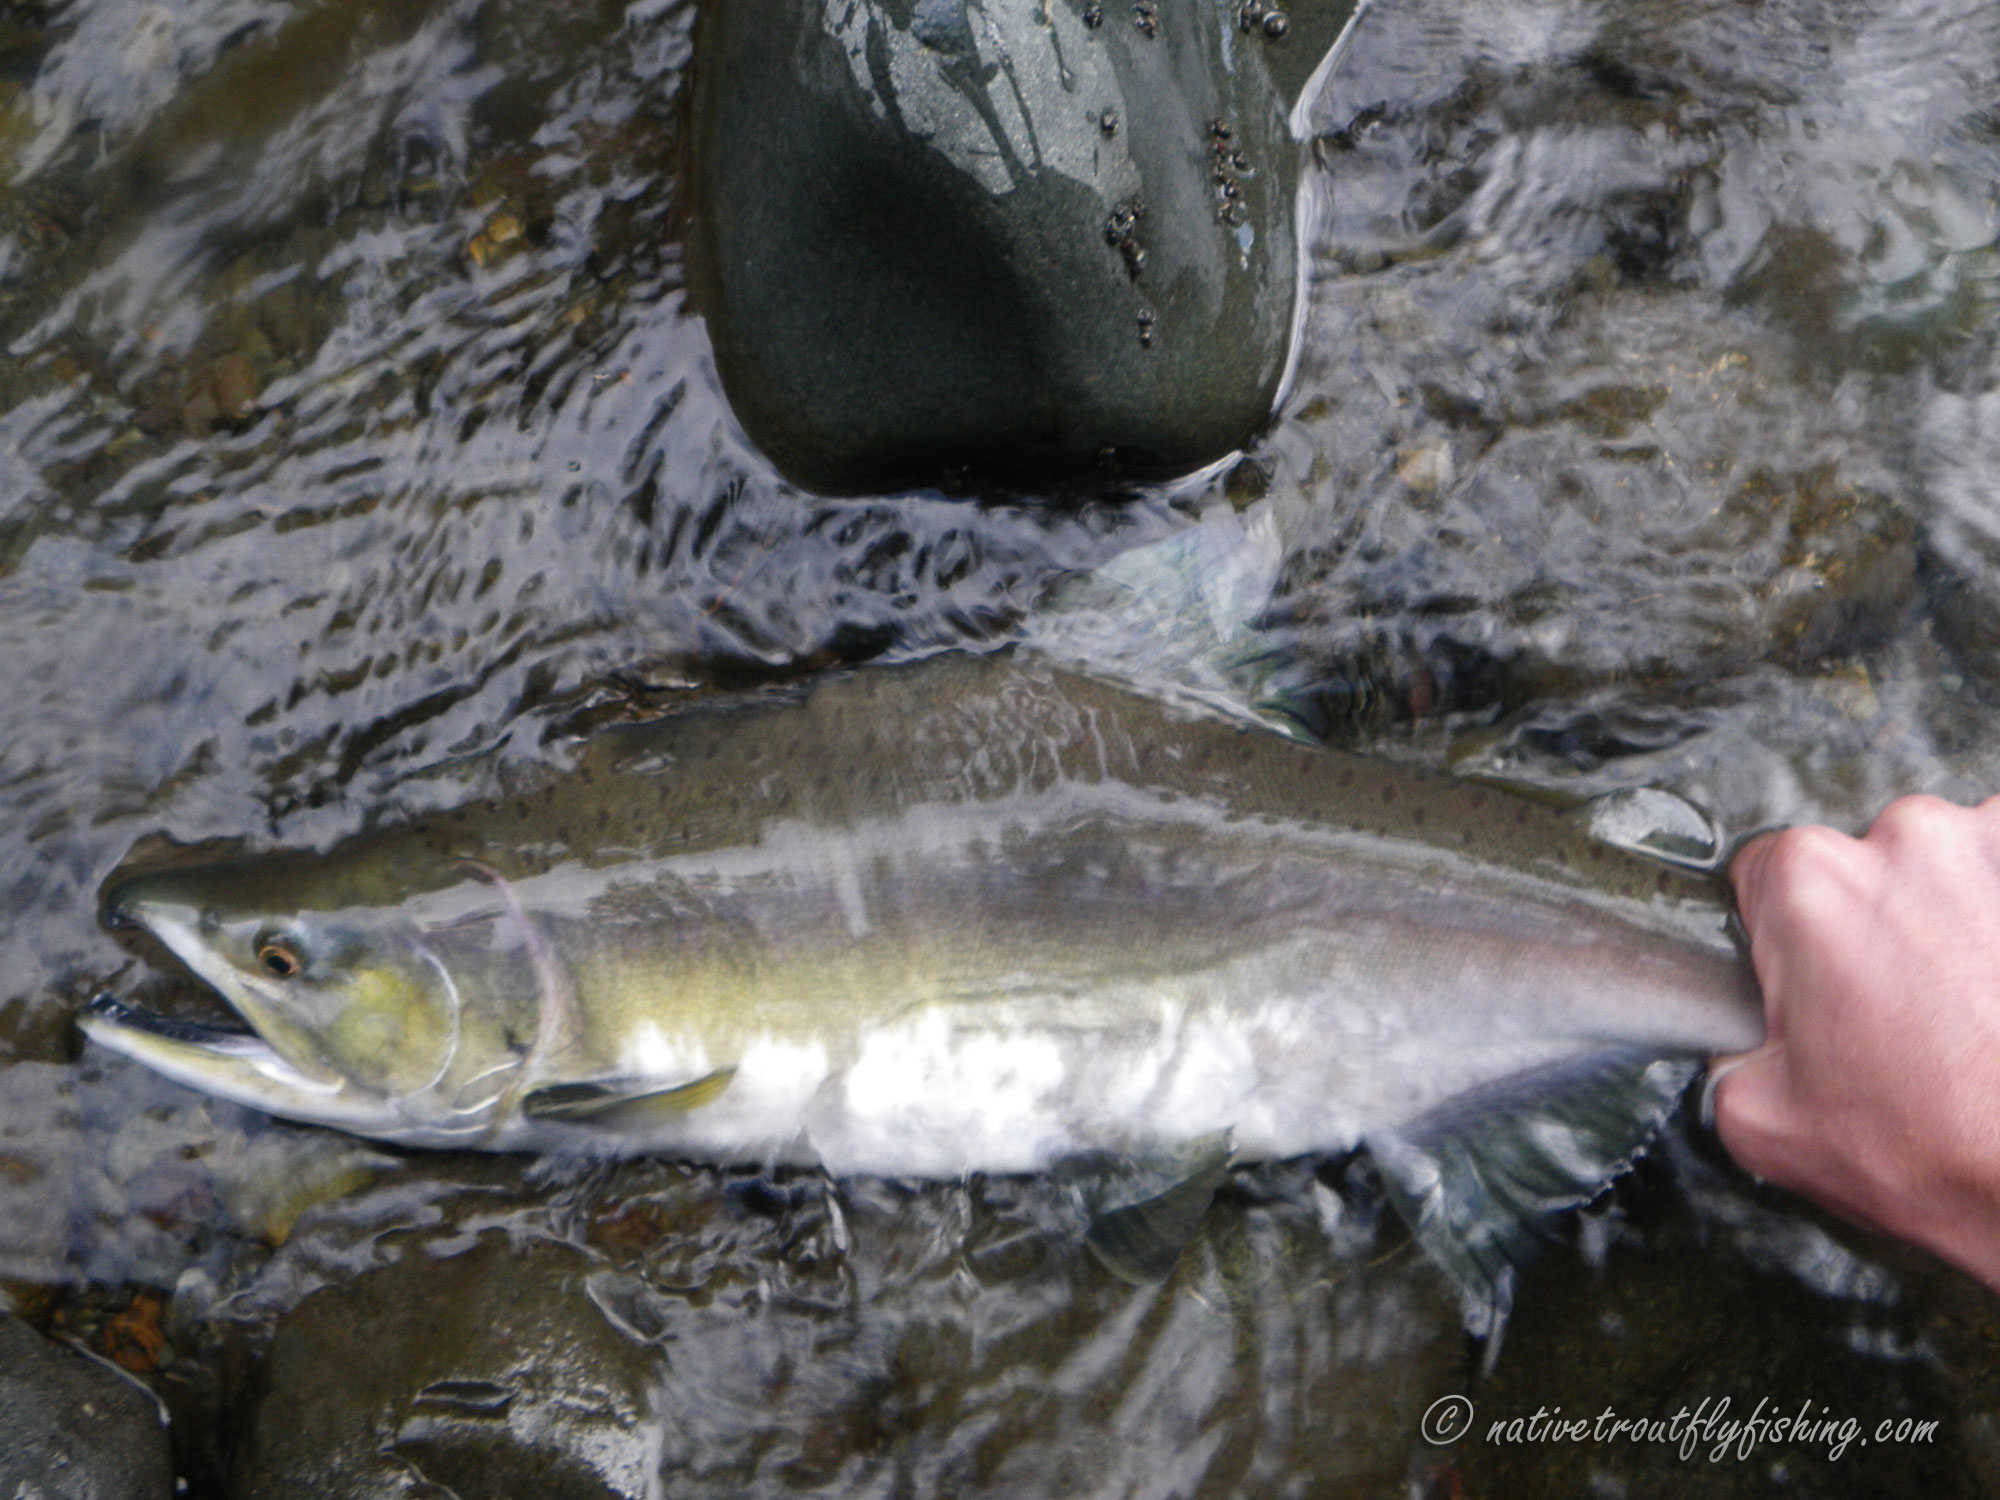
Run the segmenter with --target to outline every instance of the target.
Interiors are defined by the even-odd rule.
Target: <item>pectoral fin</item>
[[[1181,1174],[1160,1191],[1143,1198],[1098,1209],[1084,1240],[1097,1260],[1113,1275],[1135,1286],[1157,1283],[1169,1274],[1206,1215],[1218,1189],[1227,1178],[1232,1151],[1226,1134],[1199,1141],[1189,1157],[1176,1165]]]
[[[1399,1130],[1375,1133],[1365,1141],[1393,1204],[1424,1251],[1455,1282],[1469,1332],[1488,1340],[1487,1363],[1494,1359],[1521,1269],[1550,1234],[1556,1216],[1589,1202],[1629,1167],[1666,1119],[1701,1066],[1698,1062],[1618,1049],[1514,1076],[1459,1099]]]
[[[579,1123],[614,1129],[632,1128],[685,1115],[718,1099],[735,1075],[734,1067],[721,1069],[687,1083],[661,1088],[639,1080],[614,1079],[553,1083],[531,1089],[522,1099],[522,1110],[529,1119]]]

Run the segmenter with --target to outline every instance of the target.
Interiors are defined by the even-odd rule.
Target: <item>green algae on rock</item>
[[[1346,0],[1306,4],[1275,23],[1265,7],[1192,0],[1128,7],[1071,0],[780,0],[708,9],[697,37],[694,279],[728,397],[748,433],[792,479],[822,490],[860,490],[968,471],[1043,482],[1113,473],[1155,477],[1194,469],[1235,449],[1266,416],[1286,370],[1297,304],[1299,149],[1288,122],[1292,98],[1352,10]]]

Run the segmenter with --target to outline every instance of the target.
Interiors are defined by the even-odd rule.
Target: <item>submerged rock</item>
[[[652,1408],[653,1358],[597,1316],[583,1289],[592,1265],[575,1251],[543,1243],[514,1255],[503,1238],[489,1237],[465,1253],[440,1260],[417,1254],[306,1298],[283,1323],[269,1352],[247,1446],[239,1456],[236,1494],[246,1500],[311,1495],[325,1499],[448,1494],[471,1500],[533,1494],[546,1500],[607,1500],[650,1493],[659,1438]]]
[[[134,1382],[76,1352],[47,1341],[17,1319],[0,1312],[0,1494],[12,1500],[163,1500],[173,1489],[166,1433],[158,1404]]]
[[[728,396],[749,434],[792,479],[824,489],[861,491],[967,470],[1038,483],[1111,472],[1154,477],[1193,469],[1236,448],[1265,417],[1287,364],[1298,276],[1299,149],[1287,124],[1291,98],[1348,15],[1348,0],[1303,4],[1295,15],[1200,0],[1100,4],[1077,0],[767,0],[708,8],[697,38],[695,283]]]

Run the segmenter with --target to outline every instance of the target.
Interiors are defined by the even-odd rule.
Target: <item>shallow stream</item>
[[[322,845],[395,814],[489,791],[593,725],[828,670],[994,640],[1055,580],[1220,507],[1270,509],[1289,548],[1276,630],[1329,739],[1572,792],[1669,786],[1739,830],[1814,818],[1853,828],[1907,790],[1971,800],[2000,786],[2000,6],[1964,0],[1378,0],[1312,107],[1313,281],[1296,381],[1241,459],[1181,485],[1057,495],[923,492],[827,500],[788,486],[734,427],[683,286],[683,123],[696,7],[680,0],[18,0],[0,7],[0,1034],[0,1276],[20,1312],[133,1370],[175,1411],[176,1462],[193,1495],[444,1495],[550,1494],[1945,1495],[2000,1487],[2000,1304],[1964,1279],[1760,1192],[1685,1131],[1542,1260],[1490,1376],[1441,1284],[1340,1163],[1242,1170],[1173,1280],[1144,1291],[1113,1282],[1077,1249],[1074,1207],[1056,1184],[998,1179],[924,1188],[645,1164],[582,1171],[476,1156],[401,1155],[211,1103],[78,1041],[71,1017],[99,988],[202,1003],[97,924],[100,884],[135,849],[168,840]],[[1929,1442],[1711,1446],[1486,1440],[1487,1422],[1548,1409],[1638,1416],[1762,1398],[1845,1421],[1936,1420]],[[1479,1409],[1473,1437],[1427,1443],[1423,1413],[1457,1391]]]

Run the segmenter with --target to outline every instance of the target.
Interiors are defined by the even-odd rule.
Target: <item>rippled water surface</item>
[[[76,1041],[74,1007],[105,984],[177,1004],[175,984],[98,928],[98,886],[144,840],[328,843],[374,820],[483,789],[591,724],[836,666],[993,639],[1055,578],[1222,506],[1269,508],[1289,549],[1276,627],[1330,738],[1583,792],[1645,782],[1683,790],[1738,829],[1814,817],[1856,827],[1900,791],[1972,797],[2000,786],[1999,9],[1983,0],[1379,0],[1311,108],[1315,275],[1297,380],[1264,435],[1214,476],[1143,494],[813,496],[786,485],[734,428],[682,284],[681,135],[694,6],[573,0],[19,0],[0,20],[0,1082],[0,1272],[22,1311],[140,1370],[176,1411],[177,1458],[196,1493],[497,1494],[495,1431],[545,1459],[543,1493],[941,1494],[1976,1494],[2000,1483],[1996,1305],[1964,1280],[1760,1196],[1696,1141],[1676,1143],[1542,1262],[1490,1377],[1437,1281],[1340,1163],[1241,1171],[1173,1280],[1143,1292],[1109,1281],[1081,1252],[1060,1185],[1009,1180],[916,1188],[639,1165],[572,1174],[494,1158],[405,1157],[206,1102]],[[1927,1446],[1770,1445],[1719,1460],[1636,1446],[1423,1442],[1422,1412],[1459,1389],[1499,1418],[1547,1407],[1663,1416],[1707,1398],[1941,1422]]]

